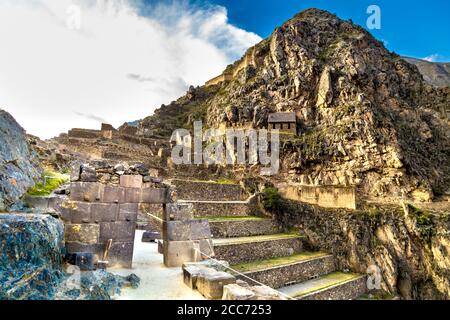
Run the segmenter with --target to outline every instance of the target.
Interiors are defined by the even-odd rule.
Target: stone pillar
[[[165,205],[163,217],[163,222],[164,264],[168,267],[179,267],[188,262],[195,262],[214,255],[213,246],[211,238],[211,232],[208,220],[194,219],[192,204],[184,203],[170,203]]]

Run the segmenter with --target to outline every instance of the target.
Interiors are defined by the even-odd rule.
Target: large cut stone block
[[[124,175],[120,176],[120,185],[121,187],[132,188],[142,188],[143,180],[141,175]]]
[[[184,282],[187,286],[193,290],[197,289],[197,281],[199,276],[204,273],[213,273],[217,271],[215,269],[204,266],[198,266],[190,265],[188,266],[183,266],[183,278]]]
[[[120,187],[114,186],[108,186],[108,185],[104,187],[104,188],[101,201],[107,203],[124,203],[125,201],[125,189]]]
[[[87,165],[82,165],[81,167],[81,171],[80,180],[84,182],[96,182],[97,180],[96,173],[96,169]]]
[[[209,239],[211,236],[208,220],[192,220],[190,221],[164,221],[163,224],[164,236],[165,236],[164,240],[173,241],[183,241],[194,240]]]
[[[66,241],[71,242],[79,242],[89,244],[96,244],[99,240],[100,226],[96,224],[65,224],[65,237]]]
[[[91,215],[90,213],[91,203],[76,201],[65,201],[61,206],[60,210],[61,218],[66,222],[77,224],[84,223],[91,223]]]
[[[139,204],[135,203],[127,203],[125,204],[120,204],[119,209],[119,213],[118,220],[121,221],[137,221],[137,217],[139,209]]]
[[[113,222],[117,220],[118,215],[119,205],[118,204],[110,203],[95,203],[91,204],[91,217],[92,221],[97,223],[104,222]]]
[[[101,242],[105,242],[109,239],[112,239],[116,241],[122,241],[124,242],[129,241],[133,241],[135,233],[136,226],[135,222],[128,222],[121,221],[117,222],[106,222],[100,223],[100,238],[99,238]]]
[[[164,264],[168,267],[178,267],[182,266],[186,262],[194,262],[194,258],[193,241],[164,241]]]
[[[99,183],[93,182],[76,182],[71,184],[70,193],[70,199],[74,201],[80,201],[95,202],[99,200],[103,189],[103,185]]]
[[[49,198],[47,197],[37,196],[33,196],[25,195],[23,198],[23,200],[29,208],[32,208],[40,210],[47,210],[49,207]]]
[[[194,240],[208,239],[211,238],[211,232],[208,220],[204,219],[200,220],[191,220],[190,225],[191,223],[191,239]]]
[[[250,300],[254,298],[255,297],[255,293],[249,289],[241,286],[237,284],[228,284],[230,285],[225,285],[223,288],[223,295],[222,300]]]
[[[130,268],[132,267],[133,254],[134,246],[132,241],[130,242],[114,242],[111,247],[108,260],[109,262],[109,266],[113,267],[117,267]]]
[[[166,221],[182,221],[193,220],[194,218],[194,214],[193,205],[190,203],[169,203],[166,205],[166,209],[165,214],[163,219]]]
[[[124,190],[125,194],[124,203],[137,203],[141,202],[141,197],[142,189],[136,188],[125,188]]]
[[[67,253],[84,253],[84,252],[88,253],[92,253],[97,255],[100,257],[102,256],[105,246],[104,244],[98,244],[100,243],[93,244],[89,244],[77,242],[70,242],[66,241],[65,245],[66,247]]]
[[[48,209],[51,211],[56,212],[60,212],[61,207],[62,203],[66,200],[66,197],[60,196],[50,196],[48,199]]]
[[[236,278],[232,275],[228,273],[224,272],[217,272],[211,273],[200,274],[197,281],[197,289],[202,295],[208,299],[221,299],[223,295],[223,287],[227,285],[236,283]]]
[[[142,188],[141,202],[144,203],[151,203],[162,204],[167,202],[167,189],[163,188],[144,188],[143,190]]]
[[[166,241],[187,241],[192,240],[191,237],[191,224],[188,220],[187,222],[181,221],[164,221],[163,224],[163,232],[164,238],[162,238]]]

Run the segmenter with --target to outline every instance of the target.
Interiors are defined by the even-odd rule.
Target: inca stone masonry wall
[[[134,240],[138,214],[140,204],[165,204],[168,200],[168,188],[163,187],[157,188],[153,185],[143,183],[143,174],[121,175],[118,185],[105,184],[98,182],[72,182],[70,190],[70,200],[66,201],[61,205],[60,212],[61,217],[65,223],[65,238],[67,253],[83,253],[87,252],[97,254],[101,260],[107,240],[112,239],[112,245],[108,259],[110,266],[118,266],[130,268],[132,263]],[[97,177],[94,167],[89,167],[93,172],[88,176],[83,177],[83,166],[78,166],[72,173],[72,180],[80,180]]]

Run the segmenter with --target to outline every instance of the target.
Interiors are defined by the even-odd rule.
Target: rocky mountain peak
[[[389,196],[400,197],[407,195],[424,201],[448,192],[449,160],[449,144],[447,112],[450,104],[450,88],[435,89],[426,83],[416,66],[408,63],[395,53],[391,53],[365,29],[323,10],[309,9],[298,14],[278,28],[267,38],[248,50],[240,60],[227,67],[223,74],[207,82],[205,86],[189,90],[187,95],[157,111],[155,116],[146,119],[139,124],[141,128],[155,128],[163,122],[167,134],[178,126],[188,126],[195,119],[203,119],[210,127],[227,126],[249,126],[259,128],[267,127],[268,114],[275,112],[295,112],[298,120],[298,135],[285,144],[282,153],[282,174],[288,180],[304,184],[327,185],[356,185],[363,194],[379,197]]]

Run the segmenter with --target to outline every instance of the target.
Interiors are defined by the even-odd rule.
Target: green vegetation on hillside
[[[46,196],[50,195],[52,191],[53,191],[63,184],[69,182],[69,176],[65,174],[60,173],[49,170],[45,170],[43,174],[42,173],[42,178],[41,182],[39,182],[33,187],[28,190],[27,194],[31,196]]]

